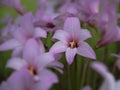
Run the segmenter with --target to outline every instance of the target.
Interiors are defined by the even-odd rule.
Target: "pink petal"
[[[8,86],[7,82],[2,82],[0,86],[0,90],[10,90],[10,88]]]
[[[17,23],[24,29],[24,33],[28,36],[32,36],[34,33],[33,19],[33,16],[31,12],[27,13],[17,19]]]
[[[9,60],[6,66],[7,67],[17,70],[21,70],[20,69],[27,66],[27,62],[26,64],[25,60],[18,58],[13,58]]]
[[[99,62],[93,62],[91,65],[92,69],[93,69],[99,73],[103,76],[106,76],[104,74],[109,71],[108,70],[107,68],[103,63]]]
[[[37,37],[41,37],[46,38],[47,36],[47,32],[41,28],[37,28],[39,27],[35,28],[35,32],[34,37],[39,38]]]
[[[81,35],[79,35],[80,27],[80,23],[78,18],[74,17],[71,17],[67,18],[64,24],[64,30],[71,34],[72,36],[72,38],[77,38]]]
[[[66,53],[66,59],[69,65],[70,64],[72,63],[77,52],[77,49],[76,48],[72,49],[71,48],[67,48],[65,55]]]
[[[38,57],[36,57],[37,65],[39,69],[46,67],[48,65],[56,59],[54,58],[53,54],[49,53],[45,53],[43,54],[42,54]]]
[[[41,73],[40,78],[40,82],[36,85],[36,89],[34,90],[49,90],[52,85],[56,83],[58,83],[58,79],[56,75],[50,71],[46,70],[43,70]]]
[[[120,81],[119,79],[116,83],[115,88],[115,90],[119,90],[120,88]]]
[[[50,52],[55,54],[63,52],[67,49],[67,44],[66,46],[63,42],[59,41],[60,42],[57,42],[51,47]]]
[[[63,30],[57,30],[54,35],[53,38],[53,39],[57,39],[67,44],[68,40],[69,42],[70,37],[69,33]]]
[[[93,59],[96,59],[96,56],[92,48],[85,42],[81,42],[77,50],[77,53],[82,56]]]
[[[115,87],[115,80],[112,74],[110,73],[106,73],[104,77],[105,80],[104,81],[102,85],[99,90],[116,90]]]
[[[79,39],[81,40],[85,40],[92,37],[90,31],[86,30],[87,29],[82,29],[82,31],[81,29],[79,33],[80,33]]]
[[[15,10],[16,8],[16,10],[19,14],[23,14],[24,12],[23,8],[21,4],[21,0],[3,0],[3,4],[7,5],[14,8]]]
[[[4,43],[0,45],[0,51],[11,50],[20,46],[21,46],[21,43],[15,39],[11,39],[9,40]]]
[[[9,79],[8,78],[7,82],[10,88],[10,90],[34,90],[33,87],[35,84],[33,77],[29,72],[30,71],[24,70],[26,69],[22,70],[22,69],[18,71],[17,71],[11,75]]]
[[[12,53],[12,57],[21,57],[22,55],[23,47],[18,47],[14,49]]]
[[[12,32],[13,37],[22,43],[24,43],[25,42],[27,38],[25,32],[25,30],[23,28],[19,27],[15,27],[15,29],[13,33]]]
[[[29,61],[34,60],[37,55],[38,57],[39,51],[39,46],[36,40],[32,39],[29,39],[26,43],[23,49],[23,57],[24,59]]]

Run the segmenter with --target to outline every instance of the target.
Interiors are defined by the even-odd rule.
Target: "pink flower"
[[[89,31],[88,30],[84,30],[80,28],[80,23],[78,18],[74,17],[69,17],[71,18],[67,18],[64,24],[64,27],[63,28],[64,30],[57,30],[53,37],[53,39],[56,39],[61,40],[57,42],[51,47],[50,52],[54,53],[58,53],[65,52],[66,58],[68,63],[71,64],[73,61],[74,57],[76,54],[76,53],[82,56],[94,59],[96,58],[95,54],[91,47],[83,40],[85,40],[92,37],[91,36],[91,35]]]
[[[96,45],[97,47],[101,47],[105,45],[107,45],[113,42],[120,41],[120,27],[116,26],[116,25],[112,23],[110,24],[104,29],[102,38],[98,41]]]
[[[91,65],[92,68],[100,74],[101,74],[104,79],[104,81],[102,85],[99,90],[119,90],[120,88],[120,80],[116,81],[115,80],[114,76],[110,73],[105,65],[99,62],[93,62]]]
[[[39,38],[41,37],[45,38],[47,35],[47,34],[43,29],[36,27],[33,26],[33,18],[32,13],[28,13],[26,14],[25,15],[18,18],[16,22],[17,24],[17,26],[14,25],[11,31],[13,31],[9,34],[12,34],[12,38],[11,38],[3,43],[3,44],[0,45],[0,51],[11,50],[13,50],[12,56],[19,56],[23,50],[23,49],[25,45],[29,39],[34,39],[39,45],[39,50],[40,48],[42,53],[44,51],[44,47],[43,44]]]
[[[36,82],[33,77],[29,72],[29,70],[28,72],[25,68],[24,70],[20,69],[22,70],[16,71],[9,77],[7,81],[2,83],[0,86],[0,90],[49,90],[52,85],[52,84],[56,83],[54,75],[53,76],[53,73],[51,77],[51,72],[45,71],[44,70],[44,75],[42,72],[40,82]]]
[[[16,70],[17,71],[22,70],[26,70],[30,73],[28,74],[31,74],[33,78],[36,82],[40,82],[36,85],[40,88],[43,88],[41,89],[34,89],[37,90],[48,90],[48,88],[50,88],[53,84],[58,82],[58,78],[57,77],[54,73],[47,69],[48,66],[51,65],[51,67],[61,67],[61,64],[56,62],[54,62],[54,56],[50,53],[46,53],[40,54],[39,51],[39,47],[37,43],[34,39],[32,39],[28,40],[28,41],[24,48],[23,54],[23,58],[14,57],[8,61],[7,66],[8,67]],[[49,64],[52,63],[54,64]]]

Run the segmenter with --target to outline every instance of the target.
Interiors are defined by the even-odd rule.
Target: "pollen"
[[[75,48],[79,46],[78,45],[76,40],[72,40],[69,44],[70,49],[71,48]]]
[[[29,67],[29,71],[32,75],[36,75],[37,73],[36,69],[32,66]]]

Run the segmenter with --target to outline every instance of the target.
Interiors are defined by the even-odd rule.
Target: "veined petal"
[[[80,23],[78,18],[76,17],[69,17],[71,18],[67,18],[64,24],[64,30],[71,34],[72,36],[72,38],[77,38],[81,35],[79,34],[80,28]]]
[[[67,49],[67,44],[66,46],[63,42],[59,41],[60,42],[57,42],[51,47],[50,52],[55,54],[63,52]]]
[[[57,30],[54,35],[53,38],[53,39],[57,39],[61,41],[62,42],[67,43],[69,41],[70,37],[69,33],[63,30]]]
[[[85,40],[92,37],[91,33],[90,32],[90,31],[82,29],[83,30],[80,30],[79,34],[80,32],[79,40]]]
[[[96,56],[92,48],[85,42],[81,42],[77,50],[77,53],[82,56],[93,59],[96,59]]]
[[[41,37],[46,38],[47,36],[47,32],[41,28],[37,27],[36,29],[35,27],[35,32],[34,37],[37,37],[35,38]]]
[[[19,46],[21,46],[21,43],[15,39],[11,39],[9,40],[4,43],[0,45],[0,51],[11,50]]]
[[[39,51],[39,46],[36,40],[32,39],[31,39],[27,41],[24,48],[23,49],[23,58],[29,62],[32,60],[34,60],[37,55],[38,57]]]
[[[70,64],[72,63],[77,52],[77,49],[76,48],[72,49],[71,48],[67,48],[65,55],[66,53],[66,59],[69,65]]]
[[[17,70],[19,70],[24,67],[27,66],[27,62],[26,64],[25,60],[18,58],[13,58],[9,60],[6,66],[7,67]]]

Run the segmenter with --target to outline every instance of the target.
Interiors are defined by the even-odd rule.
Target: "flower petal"
[[[49,53],[45,53],[43,54],[42,54],[38,57],[36,57],[36,62],[37,60],[36,65],[37,65],[39,69],[41,69],[45,67],[56,59],[54,58],[53,54]]]
[[[112,74],[108,72],[107,67],[103,64],[99,62],[93,62],[91,65],[92,68],[96,71],[103,76],[104,80],[105,79],[103,84],[102,85],[99,90],[117,90],[113,88],[115,88],[115,80]]]
[[[71,48],[67,48],[65,55],[66,53],[66,59],[69,65],[70,64],[72,63],[77,52],[77,49],[76,48],[72,49]]]
[[[66,46],[63,42],[59,41],[60,42],[57,42],[51,47],[50,52],[55,54],[63,52],[67,49],[67,44]]]
[[[49,90],[50,88],[53,84],[58,83],[58,79],[56,75],[50,71],[46,70],[42,70],[40,76],[40,82],[36,85],[36,89],[34,90]]]
[[[27,65],[27,62],[26,64],[25,60],[18,58],[13,58],[9,60],[6,66],[7,67],[17,70],[19,70]]]
[[[29,71],[25,69],[21,69],[21,70],[14,72],[7,81],[8,84],[10,88],[9,90],[34,90],[33,87],[35,84],[33,77],[29,72]]]
[[[67,43],[69,41],[70,37],[69,33],[63,30],[57,30],[54,35],[53,38],[53,39],[57,39],[65,43]]]
[[[82,30],[81,29],[79,33],[80,33],[79,39],[81,40],[85,40],[92,37],[90,31],[83,29]]]
[[[11,50],[19,46],[21,46],[21,43],[15,39],[11,39],[9,40],[4,43],[0,45],[0,51]]]
[[[67,18],[64,24],[64,30],[71,34],[72,36],[72,38],[77,38],[81,35],[79,35],[80,27],[80,23],[78,18],[74,17],[71,17]]]
[[[36,29],[35,27],[35,32],[34,37],[37,37],[35,38],[41,37],[46,38],[47,36],[47,32],[41,28],[37,27]]]
[[[22,55],[23,47],[18,47],[14,49],[12,53],[12,57],[21,57]]]
[[[23,49],[23,58],[29,62],[32,60],[34,60],[37,55],[38,57],[39,51],[39,46],[36,40],[32,39],[31,39],[26,42],[28,43],[26,43],[24,48]]]
[[[82,56],[93,59],[96,59],[96,56],[92,48],[85,42],[81,42],[77,50],[77,53]]]

